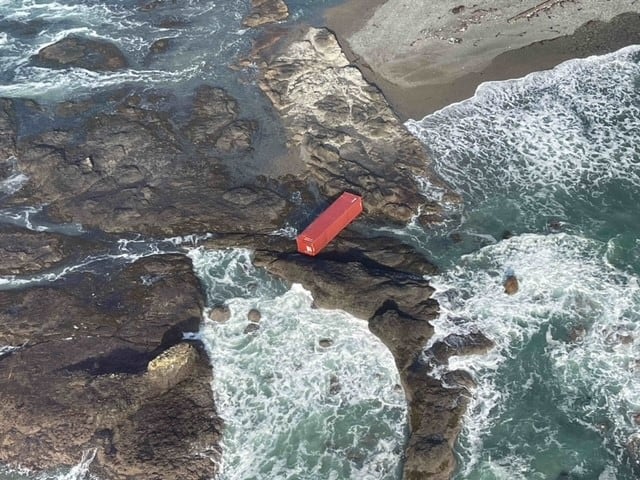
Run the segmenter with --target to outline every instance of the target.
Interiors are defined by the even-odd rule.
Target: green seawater
[[[640,409],[640,178],[640,48],[631,46],[611,55],[567,62],[552,70],[510,81],[484,84],[470,100],[446,108],[420,121],[408,121],[407,127],[422,140],[433,158],[436,171],[466,199],[452,221],[433,236],[411,227],[404,233],[446,268],[434,281],[444,313],[437,323],[438,339],[449,333],[480,330],[497,343],[493,351],[481,358],[454,358],[449,367],[472,370],[478,384],[457,449],[460,463],[456,479],[609,479],[630,480],[638,477],[638,457],[631,456],[628,447],[640,433],[635,416]],[[502,281],[512,273],[519,279],[519,292],[511,297],[502,292]]]

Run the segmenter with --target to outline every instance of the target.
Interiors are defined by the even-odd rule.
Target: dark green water
[[[445,311],[438,324],[439,335],[480,329],[498,344],[487,357],[455,359],[450,367],[471,369],[479,383],[458,449],[461,464],[457,479],[539,479],[630,480],[637,477],[627,446],[640,432],[633,415],[640,411],[640,255],[640,48],[631,47],[607,56],[567,62],[554,70],[533,74],[523,79],[482,85],[473,99],[444,109],[420,121],[406,123],[432,154],[438,171],[466,200],[458,223],[449,226],[430,238],[414,229],[415,240],[447,269],[435,282],[439,288],[438,297]],[[501,284],[508,272],[518,276],[521,288],[515,296],[504,295]],[[458,243],[451,241],[452,230],[457,234]]]

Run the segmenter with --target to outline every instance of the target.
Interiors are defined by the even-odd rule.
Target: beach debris
[[[465,6],[463,5],[459,5],[455,7],[454,6],[451,10],[451,13],[456,14],[460,13],[465,10]]]
[[[362,197],[345,191],[307,227],[296,239],[298,251],[300,253],[312,256],[316,255],[363,211]]]
[[[534,16],[538,16],[540,13],[545,12],[557,5],[560,5],[569,1],[573,2],[576,0],[546,0],[506,20],[509,23],[521,19],[525,18],[528,20]]]

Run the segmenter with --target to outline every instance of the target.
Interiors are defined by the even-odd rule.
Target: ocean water
[[[462,368],[472,372],[478,383],[457,449],[460,465],[456,479],[569,479],[630,480],[637,477],[625,445],[640,434],[640,426],[635,416],[640,410],[640,165],[640,47],[629,47],[609,55],[569,61],[549,71],[534,73],[522,79],[480,85],[473,99],[449,106],[419,121],[407,121],[408,128],[423,141],[434,160],[437,172],[466,199],[457,221],[431,236],[409,229],[413,239],[446,267],[445,272],[433,280],[443,312],[437,322],[434,340],[453,332],[481,331],[497,343],[489,355],[452,359],[449,369]],[[502,283],[508,271],[519,277],[519,292],[511,297],[502,292]]]
[[[452,359],[450,367],[471,370],[478,383],[457,449],[459,464],[456,479],[535,479],[626,480],[636,478],[625,445],[640,432],[633,415],[640,411],[640,210],[640,47],[630,47],[614,54],[575,61],[513,81],[483,84],[473,98],[406,124],[432,155],[436,170],[466,201],[441,228],[426,233],[413,224],[397,233],[420,248],[442,267],[443,274],[432,278],[442,310],[433,341],[453,332],[482,331],[497,343],[489,355]],[[249,250],[206,251],[196,245],[206,234],[151,240],[134,233],[113,243],[107,252],[37,275],[0,278],[0,289],[16,288],[56,281],[80,271],[101,271],[152,254],[178,252],[188,254],[207,294],[207,309],[224,302],[231,308],[232,318],[223,325],[209,321],[206,310],[199,337],[208,349],[214,372],[213,392],[227,426],[220,463],[221,479],[398,479],[406,430],[406,407],[390,352],[366,329],[366,323],[343,312],[314,309],[310,294],[298,285],[286,285],[252,266]],[[255,69],[236,71],[228,67],[248,52],[255,33],[241,26],[249,1],[206,1],[162,2],[158,8],[145,10],[138,1],[0,0],[0,97],[32,98],[44,104],[126,86],[161,88],[181,97],[203,82],[223,86],[239,99],[242,114],[259,120],[258,150],[269,154],[269,142],[283,142],[273,114],[255,86]],[[30,65],[30,55],[71,33],[111,40],[129,57],[130,67],[117,73],[43,69]],[[82,224],[53,224],[42,216],[42,207],[4,208],[2,200],[19,190],[29,179],[17,171],[0,184],[0,221],[33,230],[85,236]],[[94,452],[77,452],[78,464],[69,470],[41,473],[0,469],[0,479],[86,480]],[[291,21],[319,22],[319,12],[339,0],[290,0]],[[519,276],[520,290],[514,297],[503,294],[501,284],[509,270]],[[148,56],[152,41],[170,37],[172,46],[166,55]],[[246,334],[247,312],[254,307],[263,313],[259,329]],[[427,195],[436,199],[440,193],[418,178]],[[0,346],[0,355],[20,346]]]

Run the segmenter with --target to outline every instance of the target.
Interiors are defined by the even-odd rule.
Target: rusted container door
[[[313,256],[318,253],[350,223],[361,213],[363,209],[362,198],[357,195],[345,192],[314,220],[296,239],[298,251],[301,253]]]

